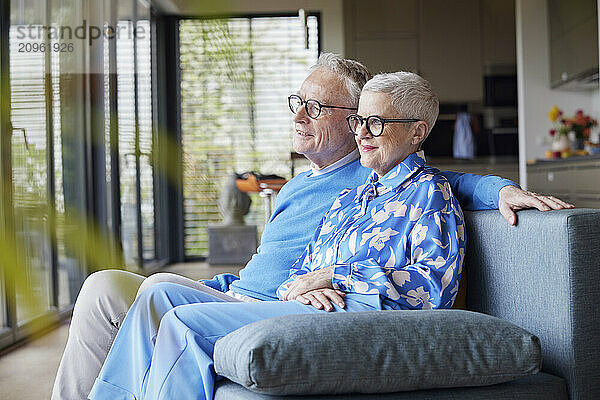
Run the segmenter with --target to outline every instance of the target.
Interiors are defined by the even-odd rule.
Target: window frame
[[[10,160],[11,156],[11,133],[12,129],[10,121],[10,79],[0,79],[0,240],[6,241],[14,238],[14,232],[12,218],[12,177]],[[0,279],[4,289],[3,293],[4,297],[2,316],[7,319],[0,322],[0,349],[14,343],[15,331],[14,319],[16,312],[12,285],[5,273],[5,268],[0,267]],[[10,0],[0,0],[0,77],[8,76],[10,59],[9,54]]]

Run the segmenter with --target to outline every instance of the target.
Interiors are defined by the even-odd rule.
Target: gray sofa
[[[600,297],[600,209],[575,209],[541,213],[533,210],[518,212],[519,226],[510,227],[497,211],[466,212],[468,249],[464,267],[467,291],[467,311],[393,311],[284,317],[251,324],[219,340],[215,348],[215,370],[232,379],[222,379],[217,386],[214,400],[261,399],[455,399],[557,399],[586,400],[600,399],[600,315],[596,303]],[[371,393],[322,394],[307,396],[285,396],[253,387],[253,375],[248,373],[248,367],[268,369],[283,352],[303,355],[294,349],[321,349],[310,363],[314,368],[309,380],[303,383],[306,390],[292,393],[319,393],[313,389],[339,369],[344,371],[335,390],[354,379],[365,379],[365,389],[354,391]],[[395,324],[403,329],[414,326],[423,343],[415,359],[423,364],[407,375],[404,371],[396,379],[410,381],[413,386],[431,388],[423,390],[388,392],[399,383],[389,379],[369,380],[404,362],[402,353],[395,346],[389,357],[379,354],[374,360],[366,342],[377,343],[379,332],[387,332]],[[469,324],[482,327],[476,342],[467,341],[463,348],[451,347],[461,339],[439,335],[445,342],[427,346],[429,333],[421,329],[434,323],[454,327],[464,335],[460,328]],[[425,360],[443,361],[444,351],[451,360],[451,354],[471,351],[484,353],[477,367],[467,358],[463,365],[450,363],[450,368],[438,371],[432,386],[419,386],[419,373],[431,373],[419,369],[430,365]],[[508,371],[503,383],[490,384],[478,379],[478,368],[503,368],[516,363],[524,374],[516,380]],[[277,365],[283,375],[293,373],[296,362],[299,369],[302,360],[289,357],[288,365]],[[251,346],[264,342],[273,360],[261,359]],[[511,334],[519,336],[522,341],[509,348],[502,341]],[[393,337],[386,333],[381,340],[408,341],[413,335]],[[488,347],[499,347],[499,352],[492,355],[485,353]],[[541,344],[542,365],[539,373],[539,348],[537,338]],[[294,338],[291,344],[279,339],[287,336]],[[372,361],[381,362],[381,368],[372,368]],[[463,368],[472,382],[465,384]],[[354,349],[345,352],[341,348]]]

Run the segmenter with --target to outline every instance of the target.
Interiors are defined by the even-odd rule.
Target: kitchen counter
[[[573,156],[565,158],[549,159],[539,159],[528,161],[527,165],[529,166],[531,165],[544,164],[548,165],[555,164],[567,163],[576,162],[576,163],[581,162],[585,162],[589,161],[593,162],[596,161],[600,161],[600,154],[593,154],[595,155],[577,156]]]
[[[578,207],[600,208],[600,155],[591,155],[589,156],[575,156],[562,159],[550,160],[541,160],[527,165],[528,189],[545,194],[551,194],[570,202]]]
[[[494,174],[518,183],[519,179],[518,164],[518,158],[509,156],[495,157],[480,157],[473,159],[435,158],[436,157],[429,158],[426,156],[427,160],[427,164],[444,171],[445,170],[483,175]]]

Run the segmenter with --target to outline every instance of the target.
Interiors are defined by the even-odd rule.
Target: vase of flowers
[[[549,132],[553,138],[552,151],[562,151],[568,148],[574,151],[583,150],[585,141],[589,138],[592,128],[598,125],[598,121],[583,113],[581,109],[577,110],[573,117],[565,117],[562,111],[557,106],[553,106],[547,115],[554,127]]]
[[[571,143],[567,135],[565,134],[557,134],[556,131],[552,132],[552,130],[550,134],[554,137],[553,138],[551,146],[552,151],[557,152],[561,152],[570,149],[571,145]]]
[[[569,149],[570,145],[568,138],[568,130],[565,125],[560,122],[560,118],[562,117],[563,113],[557,106],[553,106],[548,113],[548,117],[553,124],[553,128],[548,132],[552,138],[551,148],[553,152],[559,152],[564,151]]]

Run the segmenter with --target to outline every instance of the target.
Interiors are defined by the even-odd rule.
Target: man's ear
[[[428,128],[428,124],[424,121],[420,121],[415,124],[415,127],[413,135],[411,142],[413,145],[417,145],[424,141],[425,138],[427,134]]]

